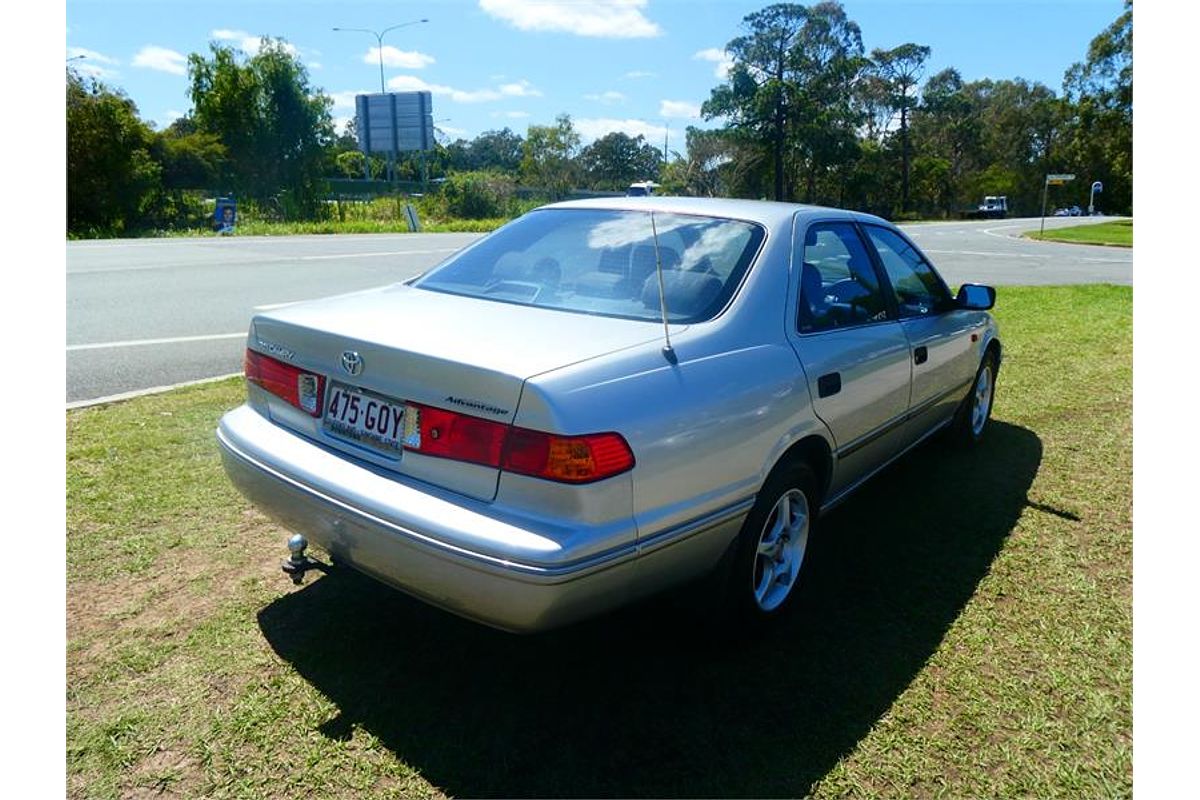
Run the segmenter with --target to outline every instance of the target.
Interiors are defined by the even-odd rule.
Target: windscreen
[[[759,225],[742,221],[699,216],[657,213],[652,212],[579,209],[543,209],[525,215],[412,283],[418,288],[494,300],[598,315],[660,321],[664,298],[669,322],[686,323],[707,320],[724,308],[756,254],[765,233]],[[661,296],[657,263],[662,263]]]

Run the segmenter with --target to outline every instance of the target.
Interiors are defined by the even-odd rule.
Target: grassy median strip
[[[997,312],[1006,346],[992,428],[980,449],[963,453],[932,443],[913,452],[823,521],[796,616],[759,639],[713,635],[679,595],[557,633],[521,639],[464,622],[351,573],[333,573],[294,589],[278,571],[286,534],[245,503],[223,477],[213,433],[220,414],[242,401],[236,380],[67,413],[68,796],[290,797],[589,796],[970,796],[1096,797],[1131,794],[1131,370],[1131,291],[1126,287],[1000,288]]]
[[[1026,237],[1038,240],[1082,244],[1133,247],[1133,220],[1127,220],[1117,220],[1091,225],[1085,225],[1062,228],[1057,228],[1040,233],[1035,231],[1024,233]]]

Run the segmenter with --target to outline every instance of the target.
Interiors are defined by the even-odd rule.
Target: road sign
[[[1095,181],[1092,185],[1092,192],[1102,192],[1103,186],[1101,181]]]
[[[1076,178],[1075,174],[1048,174],[1046,178],[1048,182],[1055,182],[1060,183],[1068,181],[1072,181]]]
[[[367,154],[382,153],[394,155],[404,151],[427,151],[433,149],[434,139],[431,93],[427,91],[356,95],[356,126],[360,150]]]

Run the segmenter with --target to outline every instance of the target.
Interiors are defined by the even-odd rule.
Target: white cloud
[[[519,30],[570,33],[587,37],[620,38],[642,38],[659,36],[662,32],[658,25],[645,17],[642,11],[649,0],[480,0],[479,6],[485,13],[507,22]]]
[[[388,88],[395,91],[429,91],[436,95],[446,96],[452,101],[462,103],[473,103],[494,101],[507,97],[524,97],[541,96],[541,92],[524,80],[503,85],[497,88],[486,88],[471,90],[464,90],[449,86],[429,83],[418,77],[409,75],[400,75],[387,80]]]
[[[657,77],[657,73],[650,71],[638,70],[634,70],[625,73],[623,77],[627,79],[637,79]]]
[[[350,90],[327,93],[332,100],[334,110],[343,109],[354,110],[356,107],[356,96],[360,94],[369,94],[364,90]]]
[[[699,104],[685,101],[661,100],[659,114],[663,118],[699,119],[701,115],[701,108]]]
[[[733,59],[727,52],[719,48],[707,48],[694,54],[693,59],[709,61],[715,63],[714,76],[722,80],[727,78],[733,65]]]
[[[132,62],[133,66],[145,68],[177,75],[186,75],[186,68],[187,60],[185,56],[175,51],[157,45],[146,45],[139,50]]]
[[[403,51],[389,45],[382,48],[383,63],[387,66],[408,69],[421,69],[436,62],[433,57],[417,51]],[[363,62],[372,65],[378,65],[380,58],[380,47],[370,47],[363,59]]]
[[[263,41],[263,37],[251,35],[242,30],[216,29],[210,32],[210,38],[220,41],[229,42],[249,55],[257,54]],[[287,42],[283,42],[283,49],[293,56],[299,55],[298,48]]]
[[[315,71],[323,69],[323,64],[319,62],[314,61],[306,62],[306,67],[310,70]]]
[[[644,136],[649,143],[661,142],[668,131],[666,126],[653,125],[637,119],[593,118],[573,120],[574,127],[579,132],[582,139],[588,142],[598,139],[611,132],[621,132],[633,137],[640,135]]]
[[[333,119],[336,135],[342,135],[346,133],[348,124],[355,119],[353,116],[337,116]]]
[[[168,125],[181,118],[184,116],[184,112],[172,109],[165,111],[164,116],[165,120]]]
[[[515,110],[513,111],[499,111],[491,112],[490,116],[494,118],[521,119],[530,117],[530,112]]]
[[[506,96],[519,97],[538,97],[542,96],[542,92],[536,89],[526,80],[522,79],[520,81],[504,84],[499,87],[500,93]]]
[[[117,77],[119,72],[108,67],[119,65],[119,62],[115,59],[93,50],[81,47],[67,47],[67,59],[75,59],[70,62],[70,67],[80,74],[86,76],[99,79],[107,79]]]
[[[624,94],[613,90],[609,90],[601,93],[585,94],[583,99],[600,102],[606,104],[611,104],[624,102],[626,98]]]

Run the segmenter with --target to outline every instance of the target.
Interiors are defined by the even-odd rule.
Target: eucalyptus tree
[[[702,114],[705,119],[724,118],[728,127],[751,135],[752,139],[764,142],[770,153],[773,176],[773,198],[784,200],[784,176],[789,123],[796,115],[798,74],[795,47],[808,16],[808,8],[798,4],[778,3],[746,16],[741,24],[746,33],[731,40],[725,47],[733,62],[726,82],[712,90],[710,98],[702,104]]]
[[[924,70],[924,66],[931,53],[931,47],[910,43],[905,43],[889,50],[879,49],[872,51],[871,57],[876,73],[883,78],[890,91],[891,106],[900,116],[899,134],[901,142],[902,180],[901,210],[906,211],[908,207],[910,152],[908,124],[910,111],[917,104],[916,89]]]
[[[553,198],[563,197],[578,179],[579,171],[577,160],[581,138],[568,114],[560,114],[553,125],[529,125],[523,145],[523,154],[520,169],[521,178],[526,185],[546,190]]]
[[[1088,185],[1095,179],[1104,183],[1103,207],[1123,211],[1132,208],[1133,81],[1132,76],[1132,3],[1126,0],[1124,11],[1117,19],[1091,41],[1084,61],[1072,65],[1064,75],[1063,90],[1071,116],[1066,144],[1073,167],[1083,173]]]
[[[841,4],[836,2],[821,2],[809,8],[793,53],[797,77],[796,120],[793,131],[793,146],[798,157],[797,166],[805,175],[805,202],[817,202],[817,179],[829,169],[839,173],[838,186],[844,185],[846,168],[859,156],[857,132],[866,119],[855,99],[868,62],[864,55],[860,26],[848,18]]]

